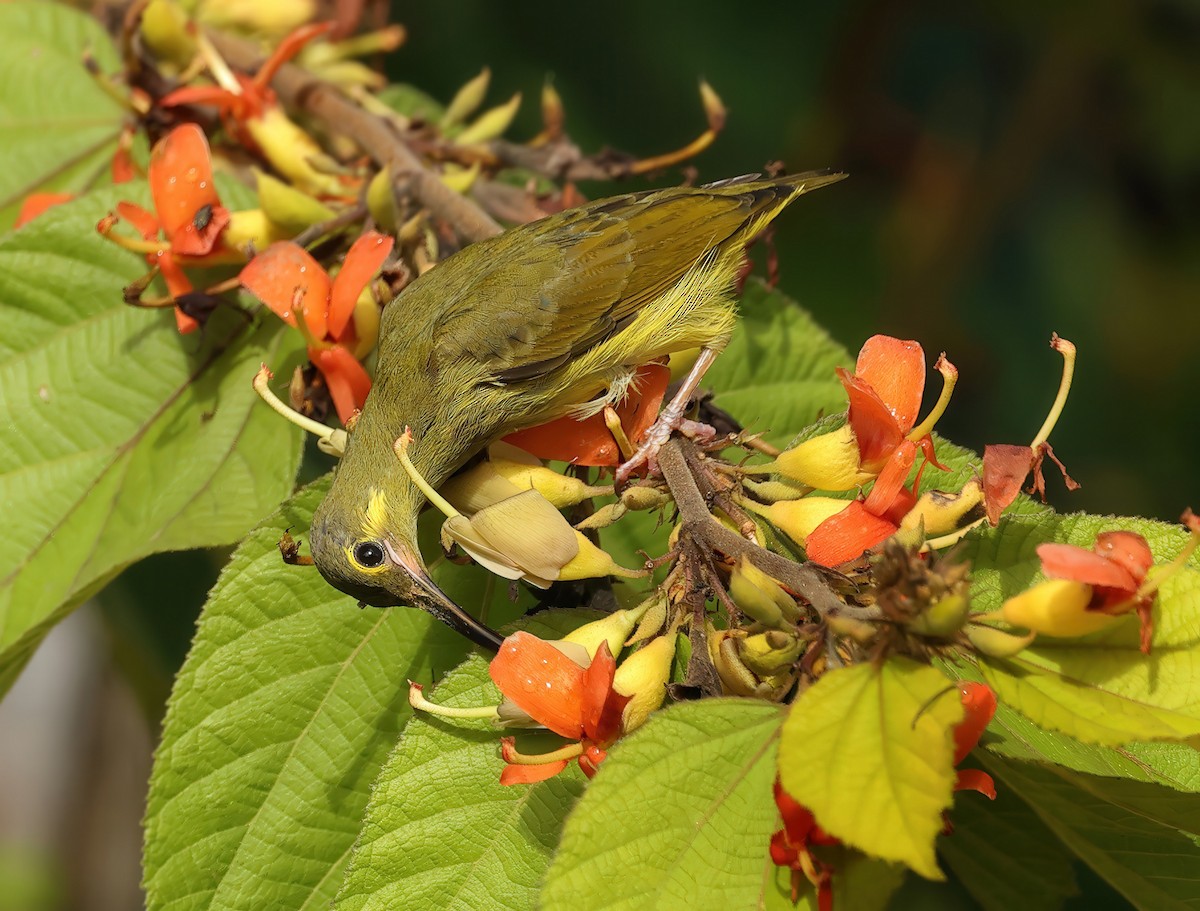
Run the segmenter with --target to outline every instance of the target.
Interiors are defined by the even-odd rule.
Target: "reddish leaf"
[[[323,375],[340,419],[345,426],[356,410],[362,409],[371,388],[371,379],[361,364],[348,349],[338,346],[326,348],[309,348],[310,359]]]
[[[850,502],[845,509],[824,521],[810,534],[805,543],[806,554],[809,560],[828,567],[836,566],[858,557],[895,533],[897,526],[886,518],[878,517],[867,511],[862,501],[855,500]]]
[[[202,129],[196,124],[188,123],[175,128],[155,146],[151,153],[149,168],[149,183],[157,215],[176,255],[203,256],[212,251],[230,218],[228,211],[221,206],[214,181],[208,142]]]
[[[242,285],[287,323],[296,327],[296,310],[302,311],[308,332],[314,340],[323,340],[326,335],[330,281],[326,272],[308,252],[298,245],[289,241],[276,242],[253,258],[242,270],[239,277]]]
[[[328,334],[333,340],[341,341],[344,331],[352,316],[359,296],[391,252],[394,242],[390,236],[371,231],[364,234],[357,239],[346,255],[341,269],[333,279],[329,297],[328,322]]]
[[[525,632],[517,632],[505,639],[498,653],[489,666],[490,675],[505,697],[545,727],[571,740],[580,740],[583,734],[584,669],[548,642]]]
[[[1035,455],[1031,447],[1006,444],[994,444],[985,446],[983,461],[983,476],[982,483],[985,496],[985,505],[989,523],[995,526],[1004,510],[1015,501],[1034,463]]]
[[[887,336],[877,335],[867,340],[861,348],[856,364],[855,375],[871,387],[893,415],[902,432],[907,433],[913,427],[921,405],[926,376],[925,356],[919,343],[911,340],[901,340]]]

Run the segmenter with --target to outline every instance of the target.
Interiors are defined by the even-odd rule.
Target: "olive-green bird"
[[[569,414],[593,414],[624,395],[638,367],[693,346],[705,348],[689,383],[664,414],[678,419],[701,372],[727,342],[736,322],[735,285],[746,244],[799,195],[843,178],[838,173],[813,172],[764,180],[743,177],[703,187],[657,190],[598,200],[470,245],[412,283],[383,312],[376,380],[310,530],[310,546],[316,566],[332,585],[370,605],[421,607],[482,646],[497,648],[501,637],[454,604],[430,579],[417,545],[417,519],[426,499],[392,452],[395,440],[410,426],[414,441],[408,452],[417,470],[436,489],[477,452],[504,435]],[[669,436],[669,422],[650,444]]]

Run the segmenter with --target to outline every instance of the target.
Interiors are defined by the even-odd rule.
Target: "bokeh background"
[[[921,340],[931,358],[944,349],[960,369],[960,384],[941,432],[966,446],[1027,442],[1040,425],[1058,383],[1060,360],[1046,345],[1053,330],[1076,342],[1080,351],[1076,386],[1051,442],[1083,489],[1070,495],[1052,478],[1051,501],[1058,509],[1150,516],[1172,522],[1186,505],[1199,507],[1197,391],[1200,318],[1200,6],[1186,0],[950,3],[885,0],[820,4],[650,3],[620,0],[600,4],[459,2],[393,5],[393,19],[409,26],[409,41],[388,62],[390,74],[445,100],[484,65],[492,67],[494,104],[521,90],[527,99],[513,136],[532,136],[539,128],[536,99],[543,79],[551,75],[566,105],[568,131],[586,152],[609,145],[644,156],[682,146],[704,127],[696,80],[708,78],[730,108],[729,124],[717,143],[694,162],[702,182],[760,170],[777,159],[793,170],[834,166],[851,178],[800,201],[777,223],[782,285],[852,350],[875,331]],[[52,637],[0,714],[0,910],[138,908],[138,822],[153,742],[172,675],[185,653],[196,614],[222,560],[221,554],[163,555],[134,568]],[[899,907],[970,908],[960,892],[915,884]],[[1090,877],[1076,908],[1127,907]],[[657,184],[679,182],[677,170],[656,177]],[[584,184],[594,198],[617,188]]]

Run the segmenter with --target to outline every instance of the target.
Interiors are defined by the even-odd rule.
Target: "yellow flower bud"
[[[736,640],[739,636],[732,631],[726,630],[716,630],[709,625],[707,629],[707,639],[709,655],[727,693],[740,696],[756,696],[759,680],[741,660]]]
[[[780,501],[757,511],[799,545],[803,545],[813,530],[828,518],[842,511],[850,501],[835,498],[809,496],[798,500]]]
[[[489,141],[502,135],[511,124],[519,108],[522,97],[519,91],[507,102],[485,112],[455,138],[457,144],[465,146]]]
[[[490,68],[484,67],[480,73],[462,86],[448,105],[442,118],[441,125],[444,129],[461,123],[481,105],[486,95],[490,81]]]
[[[256,169],[254,170],[260,205],[267,217],[289,237],[299,233],[310,226],[334,218],[334,211],[313,197],[270,175]]]
[[[230,213],[230,221],[221,236],[226,246],[237,252],[242,259],[250,249],[262,251],[272,243],[287,236],[266,214],[262,209],[249,209]],[[209,256],[206,261],[214,262],[216,258]]]
[[[607,486],[590,486],[577,477],[564,475],[544,466],[536,458],[514,446],[501,442],[489,446],[489,463],[493,471],[519,489],[535,489],[556,507],[561,508],[575,505],[589,498],[611,494],[614,490]]]
[[[799,617],[799,610],[795,601],[778,582],[743,557],[735,566],[731,574],[729,592],[733,600],[744,613],[763,624],[774,627],[793,622]]]
[[[659,637],[635,652],[618,665],[613,682],[613,689],[619,694],[632,697],[623,712],[623,729],[627,732],[640,727],[651,713],[663,704],[675,653],[676,635],[669,633]]]
[[[1032,632],[1025,636],[1020,636],[981,624],[969,624],[966,630],[968,640],[977,651],[994,658],[1006,658],[1014,656],[1031,644],[1036,637],[1036,632]]]
[[[914,618],[908,625],[909,630],[919,635],[942,638],[949,638],[961,629],[970,611],[970,603],[968,598],[960,594],[947,595],[928,607]]]
[[[1056,637],[1075,637],[1097,631],[1120,621],[1122,617],[1086,610],[1092,598],[1092,586],[1074,580],[1052,579],[1036,585],[1026,591],[1007,600],[997,614],[1008,623],[1038,633]]]
[[[523,578],[537,587],[546,588],[561,575],[562,570],[576,559],[580,553],[579,535],[552,505],[535,491],[524,491],[481,510],[469,519],[462,515],[452,516],[443,525],[443,541],[450,540],[457,543],[476,561],[498,575],[510,579]]]
[[[783,671],[789,670],[800,656],[804,644],[797,636],[778,630],[771,631],[748,636],[739,641],[739,655],[744,665],[753,672],[762,677],[768,677]]]
[[[815,489],[840,491],[850,489],[870,479],[873,475],[860,470],[860,458],[857,440],[851,425],[847,423],[836,430],[813,437],[780,454],[770,468],[779,473]]]
[[[250,118],[244,126],[274,167],[300,189],[311,194],[335,196],[343,195],[346,189],[334,175],[317,170],[313,163],[327,160],[325,153],[310,135],[288,118],[282,109],[276,106],[266,108],[260,117]]]
[[[368,184],[365,199],[369,214],[381,229],[389,233],[396,233],[397,225],[395,203],[390,169],[386,165],[379,170]]]
[[[353,352],[361,362],[374,348],[378,340],[381,317],[381,309],[372,291],[369,283],[361,292],[356,302],[352,317],[357,342]]]
[[[626,646],[648,639],[658,633],[663,627],[667,619],[667,599],[661,592],[657,592],[643,603],[648,608],[638,623],[637,628],[626,641]]]
[[[637,485],[628,488],[621,494],[620,503],[629,510],[638,511],[645,511],[664,507],[670,500],[670,496],[665,492],[653,487]]]
[[[140,23],[140,31],[143,44],[160,63],[166,62],[181,70],[187,67],[197,53],[196,44],[188,29],[188,17],[182,8],[172,0],[151,0],[143,10]]]
[[[932,538],[947,534],[983,515],[984,496],[980,483],[976,480],[971,480],[957,494],[936,490],[926,491],[904,517],[899,526],[900,531],[915,531],[923,528],[925,537]]]
[[[254,33],[262,36],[279,38],[312,20],[316,14],[315,0],[202,0],[196,6],[195,13],[198,20],[204,24],[216,27]]]
[[[563,567],[558,578],[564,581],[603,577],[613,575],[629,578],[638,578],[646,575],[645,571],[628,569],[616,563],[608,553],[597,546],[584,534],[575,530],[578,554]]]
[[[481,165],[477,160],[468,169],[451,165],[447,165],[440,175],[441,182],[456,193],[463,194],[468,192],[481,172]]]
[[[637,623],[650,607],[652,602],[646,601],[636,607],[629,609],[616,611],[603,618],[581,626],[564,637],[561,641],[575,643],[582,646],[586,649],[589,659],[594,658],[602,642],[608,643],[610,653],[615,657],[619,655],[627,638]]]

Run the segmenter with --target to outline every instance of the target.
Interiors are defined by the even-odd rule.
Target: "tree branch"
[[[271,82],[284,106],[302,111],[350,137],[381,166],[389,166],[393,179],[407,181],[415,198],[436,217],[449,223],[461,239],[472,243],[501,233],[502,227],[474,203],[450,189],[432,171],[425,167],[391,125],[381,118],[367,112],[333,85],[311,75],[295,65],[284,64]],[[263,55],[253,43],[219,32],[210,32],[209,37],[223,57],[237,69],[252,73],[263,62]]]

